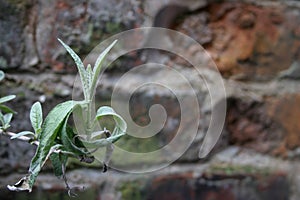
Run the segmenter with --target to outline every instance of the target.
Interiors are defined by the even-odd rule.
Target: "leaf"
[[[81,140],[85,147],[88,148],[97,148],[104,147],[113,143],[120,139],[121,137],[125,135],[125,133],[117,135],[113,136],[109,136],[111,137],[105,139],[101,139],[89,141],[82,139]]]
[[[98,148],[103,147],[115,142],[119,139],[126,134],[127,125],[123,118],[119,115],[115,113],[115,112],[111,107],[107,106],[101,106],[97,111],[95,119],[98,120],[105,116],[113,116],[114,119],[116,123],[116,125],[113,132],[111,136],[105,139],[100,139],[88,141],[84,139],[81,139],[81,140],[85,147],[90,148]]]
[[[90,84],[92,83],[93,73],[92,68],[90,64],[88,64],[87,67],[86,71],[87,77],[87,81],[89,85],[89,92],[90,94],[90,90],[91,88],[90,89],[91,85]]]
[[[56,153],[52,153],[49,158],[50,158],[51,162],[53,167],[54,173],[57,177],[61,177],[63,174],[63,166],[65,166],[68,158],[68,156],[62,154]]]
[[[35,136],[35,134],[30,131],[23,131],[11,137],[10,139],[15,139],[22,136],[30,135]]]
[[[3,126],[5,124],[4,117],[4,116],[0,110],[0,121]]]
[[[10,123],[12,119],[13,115],[12,113],[8,113],[4,115],[3,114],[2,120],[1,120],[3,125],[2,129],[5,130],[9,128],[10,127]]]
[[[106,130],[104,130],[102,131],[92,132],[91,137],[91,139],[101,138],[100,139],[104,137],[102,136],[106,136]]]
[[[116,123],[116,126],[112,134],[112,136],[120,135],[124,135],[126,133],[127,125],[123,118],[114,111],[111,107],[107,106],[101,106],[97,111],[96,116],[95,118],[99,120],[103,117],[106,116],[113,116],[114,119]]]
[[[17,96],[15,95],[10,95],[0,98],[0,104],[7,102],[15,98]]]
[[[34,174],[34,179],[31,178],[33,178],[33,174],[29,174],[22,178],[15,184],[13,186],[9,185],[7,187],[9,190],[14,191],[23,191],[28,190],[30,193],[32,190],[32,181],[35,181],[37,174]],[[50,155],[60,148],[62,146],[58,144],[57,144],[53,146],[52,146],[45,156],[45,161],[41,164],[44,165],[46,160],[50,157]]]
[[[30,112],[30,118],[31,124],[33,128],[36,135],[38,135],[40,133],[43,120],[42,108],[40,102],[35,102],[32,106]]]
[[[74,101],[68,101],[57,105],[57,106],[52,109],[45,119],[45,120],[42,126],[42,131],[39,136],[38,138],[39,142],[39,145],[33,158],[30,165],[29,172],[29,183],[30,191],[35,181],[37,176],[45,162],[49,153],[51,148],[52,148],[55,143],[55,139],[58,133],[61,129],[61,127],[69,115],[76,105],[80,104],[79,103]]]
[[[15,184],[11,186],[12,185],[7,185],[7,188],[11,191],[22,191],[29,190],[29,192],[31,192],[31,188],[29,187],[28,180],[28,176],[26,176],[24,177]]]
[[[1,110],[6,113],[11,113],[16,114],[16,112],[7,106],[6,106],[2,104],[0,104],[0,110]]]
[[[111,107],[107,106],[101,106],[97,111],[96,115],[95,120],[100,120],[102,117],[107,116],[112,116],[116,123],[116,125],[113,132],[111,136],[105,139],[91,140],[90,141],[83,139],[81,139],[82,142],[86,148],[97,148],[104,147],[110,145],[118,140],[123,136],[126,134],[127,125],[124,119],[114,111]]]
[[[8,113],[3,116],[4,122],[5,124],[9,124],[10,123],[13,116],[13,114],[12,113]]]
[[[84,96],[87,97],[89,88],[89,84],[87,78],[87,74],[83,64],[79,56],[66,44],[61,40],[59,39],[57,40],[61,43],[71,56],[75,62],[78,70],[83,87]]]
[[[73,132],[72,128],[71,128],[67,126],[67,122],[66,120],[62,128],[61,133],[61,139],[63,146],[63,148],[67,151],[72,152],[78,155],[83,155],[88,153],[88,152],[85,148],[81,141],[75,140],[73,143],[73,138],[75,137],[75,133]]]
[[[118,41],[116,40],[111,44],[100,54],[95,63],[93,70],[93,76],[91,85],[90,89],[91,91],[90,95],[93,95],[94,90],[98,80],[101,69],[101,65],[104,59],[108,53],[116,43]]]
[[[4,79],[5,75],[3,71],[1,69],[0,72],[0,81],[2,81]]]

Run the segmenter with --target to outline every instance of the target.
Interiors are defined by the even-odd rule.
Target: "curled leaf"
[[[97,110],[96,117],[94,117],[98,120],[105,116],[112,116],[116,123],[115,129],[113,130],[112,135],[112,136],[125,135],[127,127],[127,125],[124,119],[113,110],[114,109],[108,106],[102,106]]]
[[[26,190],[30,192],[32,191],[32,189],[29,185],[29,180],[28,176],[24,176],[26,177],[21,178],[18,182],[13,185],[7,185],[7,188],[12,191],[26,191]]]
[[[67,126],[67,121],[65,121],[61,131],[61,140],[65,150],[71,152],[72,152],[80,156],[83,155],[87,154],[88,152],[82,143],[75,134],[71,128]]]

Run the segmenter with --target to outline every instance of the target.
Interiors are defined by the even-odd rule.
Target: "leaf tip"
[[[56,39],[66,48],[67,47],[69,46],[67,45],[59,38]]]
[[[11,191],[26,191],[31,192],[32,190],[33,189],[29,186],[29,182],[28,182],[29,180],[27,176],[24,177],[16,183],[13,185],[7,185],[7,188]]]
[[[118,41],[118,39],[114,40],[112,44],[115,45]]]

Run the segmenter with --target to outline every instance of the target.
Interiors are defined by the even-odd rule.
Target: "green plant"
[[[93,114],[92,104],[97,83],[100,73],[102,63],[105,57],[115,44],[116,40],[99,55],[93,68],[89,65],[85,68],[81,60],[75,52],[68,46],[60,40],[59,40],[74,60],[78,69],[83,89],[84,100],[80,101],[71,100],[59,104],[52,109],[43,121],[42,105],[38,102],[34,103],[30,112],[30,119],[34,131],[24,131],[15,135],[10,139],[20,138],[25,136],[30,137],[30,141],[38,146],[35,154],[31,161],[28,174],[15,184],[7,187],[11,190],[18,191],[26,190],[31,191],[36,179],[46,160],[50,159],[54,169],[55,176],[62,176],[65,181],[67,189],[70,193],[70,188],[68,185],[65,174],[66,162],[69,157],[75,157],[83,162],[90,163],[94,161],[92,153],[102,147],[106,147],[106,155],[103,164],[103,171],[106,171],[107,167],[106,165],[112,154],[113,147],[112,144],[125,134],[127,126],[122,117],[116,113],[111,107],[105,106],[99,108],[95,114]],[[68,119],[72,113],[80,116],[83,121],[83,129],[84,133],[76,133],[72,127],[68,125]],[[107,116],[111,116],[115,122],[115,126],[111,134],[105,127],[103,130],[96,130],[98,121]]]
[[[10,123],[12,119],[14,113],[15,113],[12,109],[5,105],[3,104],[15,98],[17,96],[13,95],[7,95],[9,96],[5,96],[1,98],[0,99],[0,132],[4,132],[5,131],[10,127]],[[0,70],[0,81],[2,81],[3,80],[5,76],[4,72]]]

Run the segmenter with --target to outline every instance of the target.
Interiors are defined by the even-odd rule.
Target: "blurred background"
[[[112,169],[103,175],[100,164],[85,166],[74,160],[69,162],[67,175],[71,186],[79,187],[77,199],[153,199],[180,200],[185,199],[222,200],[270,200],[299,199],[300,193],[300,84],[300,2],[288,0],[191,0],[187,1],[173,0],[51,0],[0,0],[0,69],[6,73],[6,78],[0,85],[0,96],[14,94],[18,97],[8,104],[18,112],[14,117],[10,131],[17,132],[31,129],[29,118],[30,107],[37,100],[41,101],[45,114],[58,103],[72,98],[73,84],[77,72],[72,59],[58,42],[57,37],[68,43],[82,59],[100,42],[113,35],[133,28],[153,26],[170,28],[190,36],[202,45],[215,62],[224,80],[226,91],[227,112],[224,129],[221,137],[214,149],[206,159],[198,159],[198,151],[205,131],[208,127],[211,114],[209,95],[203,85],[199,85],[197,96],[200,103],[201,120],[198,134],[190,148],[175,163],[159,171],[136,175],[119,172]],[[27,172],[35,147],[22,141],[12,141],[6,136],[0,135],[0,199],[69,199],[63,181],[56,178],[52,172],[51,166],[47,165],[38,179],[32,193],[15,193],[7,190],[5,185],[14,183]],[[159,103],[164,106],[168,114],[167,124],[158,136],[141,141],[136,138],[125,137],[118,143],[126,146],[126,150],[136,152],[147,152],[161,147],[173,138],[180,120],[180,109],[175,96],[168,92],[144,88],[133,95],[130,102],[131,117],[138,125],[145,125],[149,122],[148,109],[151,105]],[[100,97],[99,105],[110,105],[110,97],[115,81],[127,71],[147,61],[138,50],[118,59],[105,72],[96,94]],[[195,73],[188,63],[177,57],[160,51],[159,61],[184,73]],[[135,161],[118,163],[118,155],[115,155],[114,165],[123,165],[130,168]],[[194,54],[193,48],[187,48],[188,53]],[[210,81],[214,81],[214,76],[209,74]],[[145,162],[154,162],[145,158]],[[142,79],[142,75],[135,78]]]

